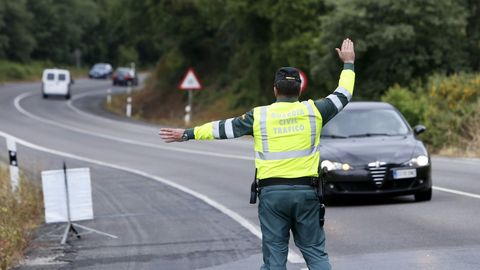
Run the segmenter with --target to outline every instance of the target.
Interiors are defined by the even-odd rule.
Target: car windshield
[[[92,69],[97,70],[103,70],[107,68],[106,64],[95,64]]]
[[[371,110],[346,110],[341,112],[331,120],[323,127],[321,136],[325,137],[340,138],[358,137],[381,136],[388,136],[403,135],[407,134],[409,130],[408,127],[401,117],[395,110],[385,109],[375,109]]]
[[[52,73],[47,73],[47,80],[54,80],[54,74]]]
[[[122,74],[129,73],[130,71],[130,69],[126,68],[120,68],[116,70],[116,72],[122,75]]]
[[[64,74],[59,74],[58,79],[60,81],[65,81],[66,79],[66,75]]]

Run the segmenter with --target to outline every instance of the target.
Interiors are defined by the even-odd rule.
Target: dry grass
[[[37,81],[41,79],[42,74],[43,70],[47,68],[51,68],[55,67],[68,69],[71,73],[73,78],[87,77],[88,73],[88,67],[78,68],[70,66],[56,65],[50,62],[34,61],[29,63],[23,64],[4,60],[0,60],[0,82],[24,82]]]
[[[439,150],[436,154],[443,156],[454,157],[463,157],[476,158],[480,157],[480,153],[477,149],[477,151],[470,151],[460,148],[449,147],[447,148],[443,148]]]
[[[184,121],[184,115],[183,111],[174,110],[178,107],[184,108],[184,104],[180,105],[171,103],[163,104],[163,109],[166,107],[171,108],[170,113],[146,113],[140,108],[138,95],[141,93],[137,92],[132,94],[133,102],[132,119],[140,120],[162,125],[176,127],[186,127]],[[210,121],[239,116],[247,111],[243,109],[230,110],[228,101],[223,99],[218,99],[208,106],[203,106],[203,109],[196,112],[189,127],[200,125]],[[104,106],[107,110],[120,116],[125,116],[125,110],[126,106],[127,94],[113,95],[111,104],[106,103],[105,101]]]
[[[444,147],[439,150],[437,154],[446,156],[459,157],[480,157],[480,112],[475,112],[475,113],[466,125],[467,127],[463,134],[462,138],[458,146],[452,146]]]
[[[23,177],[20,182],[20,188],[14,193],[11,192],[9,173],[5,167],[0,167],[0,269],[5,270],[17,263],[21,258],[25,249],[27,246],[36,227],[40,224],[43,214],[43,201],[40,188],[36,185],[30,182]]]
[[[438,154],[442,155],[451,156],[474,157],[480,157],[480,99],[479,99],[473,111],[469,116],[462,126],[462,130],[458,131],[460,139],[458,145],[441,148]]]

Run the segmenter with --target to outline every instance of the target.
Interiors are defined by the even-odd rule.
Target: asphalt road
[[[253,159],[252,142],[249,138],[225,141],[203,142],[190,141],[182,144],[164,144],[157,136],[158,126],[127,121],[104,112],[99,108],[111,83],[107,81],[77,80],[73,92],[73,98],[70,102],[60,99],[41,100],[39,83],[0,85],[0,130],[24,140],[29,145],[19,147],[19,163],[35,175],[37,170],[59,168],[63,158],[75,166],[89,166],[92,170],[95,220],[81,223],[119,236],[118,241],[92,234],[81,240],[71,241],[71,253],[64,261],[69,262],[50,265],[51,269],[257,269],[261,263],[261,253],[256,206],[248,205],[249,185],[253,176]],[[480,174],[477,169],[480,165],[480,160],[433,157],[433,182],[435,187],[432,202],[415,203],[412,196],[388,199],[339,202],[327,208],[327,247],[334,269],[480,269]],[[307,269],[298,255],[291,253],[288,269]],[[45,269],[47,262],[41,259],[28,262],[22,269]],[[115,91],[124,91],[124,88],[111,88]],[[6,149],[3,142],[0,149]]]

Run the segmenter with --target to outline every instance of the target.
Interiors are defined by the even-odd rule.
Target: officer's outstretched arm
[[[342,44],[341,49],[337,48],[336,49],[340,59],[344,62],[344,68],[340,75],[339,83],[335,91],[324,99],[315,101],[315,105],[322,115],[323,125],[324,125],[346,106],[353,96],[355,77],[354,67],[355,55],[353,42],[349,39],[345,39]]]
[[[183,129],[161,128],[159,134],[165,142],[179,142],[192,139],[199,140],[228,139],[236,138],[245,135],[249,135],[253,134],[253,111],[250,111],[241,116],[224,120],[213,121],[193,128]]]
[[[243,136],[244,135],[249,135],[253,134],[253,111],[250,111],[245,114],[239,117],[232,118],[224,120],[213,121],[191,129],[187,129],[186,132],[188,139],[202,140],[225,139],[231,139]]]

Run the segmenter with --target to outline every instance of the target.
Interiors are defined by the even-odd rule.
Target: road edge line
[[[467,196],[465,197],[470,197],[478,199],[480,199],[480,195],[479,195],[472,193],[465,192],[457,190],[451,189],[435,186],[431,187],[435,190],[441,191],[458,195]]]

